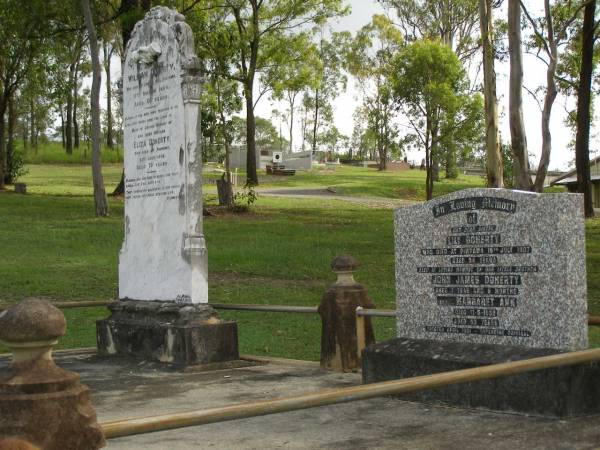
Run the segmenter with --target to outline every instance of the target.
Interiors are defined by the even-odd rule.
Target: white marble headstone
[[[425,203],[395,210],[396,275],[398,336],[403,337],[574,350],[587,348],[587,320],[584,222],[581,196],[577,194],[543,194],[495,189],[469,189],[450,194]]]
[[[192,33],[183,16],[162,6],[150,10],[142,21],[137,23],[127,47],[123,77],[124,155],[125,185],[125,235],[119,262],[119,295],[120,299],[170,301],[182,303],[207,303],[207,287],[206,248],[203,235],[202,214],[200,127],[198,117],[200,90],[200,65],[194,52]]]

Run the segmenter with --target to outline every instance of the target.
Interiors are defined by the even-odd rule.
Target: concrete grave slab
[[[182,450],[208,448],[217,450],[244,449],[398,449],[402,450],[429,449],[467,450],[562,449],[574,450],[596,448],[600,443],[600,430],[597,417],[583,417],[559,420],[437,406],[430,406],[386,397],[338,405],[140,435],[108,440],[108,448],[118,450],[165,450]],[[93,352],[56,352],[55,360],[61,367],[80,373],[82,381],[90,387],[93,405],[101,422],[231,405],[235,403],[302,394],[322,389],[352,386],[360,383],[360,374],[329,372],[318,367],[318,362],[292,363],[282,362],[237,369],[197,373],[185,373],[166,370],[152,363],[141,364],[124,358],[98,358]],[[9,360],[0,357],[0,370],[4,369]]]

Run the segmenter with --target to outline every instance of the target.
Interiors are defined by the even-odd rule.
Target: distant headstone
[[[119,301],[110,306],[111,317],[97,322],[97,335],[99,354],[125,354],[173,364],[188,365],[220,362],[238,359],[237,330],[235,322],[220,320],[216,311],[208,305],[207,253],[203,231],[203,223],[199,103],[201,86],[200,63],[194,52],[193,33],[181,14],[164,7],[154,7],[136,25],[127,46],[123,74],[124,158],[125,184],[125,232],[119,260]]]
[[[576,350],[587,348],[587,319],[584,226],[580,196],[572,194],[537,194],[518,191],[487,189],[467,189],[421,204],[395,210],[396,282],[399,337],[460,341],[474,343],[516,345],[529,347]]]

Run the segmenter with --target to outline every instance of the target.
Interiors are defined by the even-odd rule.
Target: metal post
[[[358,306],[356,309],[356,325],[357,347],[357,357],[359,362],[363,361],[362,360],[362,352],[366,346],[365,321],[365,317],[359,313],[365,308]]]

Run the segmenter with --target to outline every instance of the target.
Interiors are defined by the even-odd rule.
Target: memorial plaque
[[[207,282],[206,251],[202,227],[201,161],[198,115],[200,90],[199,63],[194,52],[192,32],[181,14],[166,8],[158,7],[152,9],[136,26],[127,47],[123,76],[123,87],[125,198],[125,235],[119,262],[119,295],[121,299],[171,301],[181,303],[207,303]]]
[[[430,339],[570,350],[587,348],[587,318],[584,223],[582,208],[582,197],[578,194],[542,194],[496,189],[469,189],[434,199],[426,203],[395,209],[396,276],[398,336],[419,339]]]

